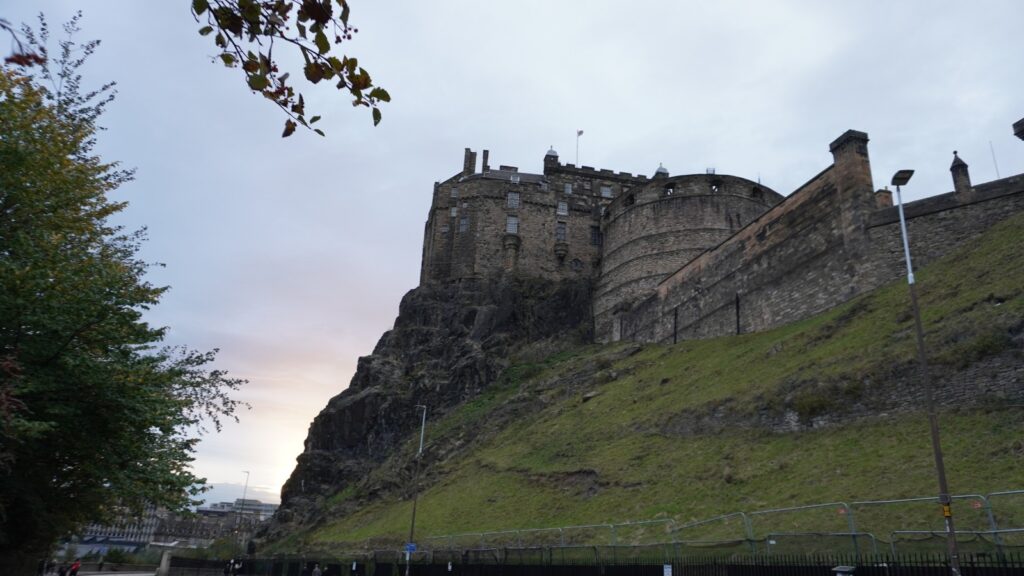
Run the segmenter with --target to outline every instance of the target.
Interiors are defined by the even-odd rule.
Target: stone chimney
[[[489,150],[484,149],[482,153],[482,168],[481,173],[485,173],[489,171]]]
[[[967,164],[958,156],[957,151],[954,151],[954,158],[950,168],[953,181],[955,194],[958,201],[963,202],[968,202],[973,200],[973,188],[971,183]]]
[[[476,160],[476,153],[472,151],[469,147],[465,148],[464,156],[463,175],[469,175],[473,174],[475,170]]]

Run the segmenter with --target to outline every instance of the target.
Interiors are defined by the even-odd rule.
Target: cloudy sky
[[[401,296],[417,285],[422,233],[433,184],[460,170],[463,147],[491,150],[491,165],[508,164],[538,173],[547,147],[554,146],[564,162],[574,162],[576,129],[582,129],[580,164],[650,175],[661,162],[675,175],[706,170],[752,178],[786,195],[829,164],[828,143],[849,127],[868,132],[876,188],[901,167],[918,171],[905,193],[910,200],[951,190],[948,168],[955,148],[969,164],[974,183],[1024,172],[1024,143],[1012,136],[1011,124],[1024,116],[1024,55],[1018,34],[1024,11],[1021,1],[907,1],[524,1],[518,2],[351,0],[353,22],[360,31],[347,48],[393,96],[379,128],[328,87],[305,90],[309,108],[323,114],[327,138],[300,131],[287,140],[279,137],[284,118],[269,102],[249,94],[240,75],[213,63],[213,42],[198,35],[186,1],[26,1],[5,4],[0,15],[13,22],[32,22],[40,10],[56,25],[83,9],[82,39],[102,39],[102,47],[85,70],[88,84],[117,80],[120,95],[105,117],[100,149],[105,158],[137,169],[137,178],[115,196],[131,203],[119,223],[150,230],[142,257],[167,266],[153,269],[151,281],[172,287],[149,321],[170,327],[169,343],[221,350],[217,366],[251,382],[239,396],[252,405],[239,422],[203,439],[194,468],[217,486],[214,500],[238,497],[248,469],[250,494],[274,502],[302,447],[308,424],[325,403],[349,384],[358,356],[370,353],[379,335],[392,325]]]

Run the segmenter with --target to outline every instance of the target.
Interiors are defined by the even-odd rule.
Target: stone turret
[[[544,174],[549,175],[552,170],[557,168],[559,163],[559,157],[552,145],[547,152],[544,157],[543,163],[544,167]]]
[[[959,157],[957,151],[954,151],[954,158],[950,168],[954,185],[954,189],[957,199],[962,202],[970,202],[973,198],[973,188],[971,182],[967,164]]]

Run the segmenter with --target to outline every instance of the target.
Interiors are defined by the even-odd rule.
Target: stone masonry
[[[833,163],[786,197],[757,182],[730,175],[704,174],[672,176],[661,167],[652,178],[560,163],[554,149],[544,155],[543,174],[525,173],[512,166],[489,167],[489,151],[484,151],[481,171],[476,173],[476,153],[466,148],[461,172],[434,186],[433,203],[425,226],[421,285],[512,275],[557,280],[588,280],[593,286],[594,339],[603,342],[620,340],[667,342],[764,330],[813,315],[905,275],[897,214],[890,191],[873,188],[866,133],[850,130],[831,143]],[[966,163],[955,153],[951,169],[954,191],[907,204],[905,208],[916,265],[923,265],[969,241],[998,221],[1024,209],[1024,174],[974,186]]]

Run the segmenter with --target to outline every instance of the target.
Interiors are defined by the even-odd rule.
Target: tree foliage
[[[384,88],[374,86],[369,73],[359,65],[358,58],[331,54],[333,48],[349,40],[359,31],[348,23],[350,10],[346,0],[192,0],[192,14],[202,26],[198,32],[204,36],[212,35],[219,53],[217,57],[225,66],[242,69],[248,87],[278,105],[288,116],[282,136],[288,137],[300,124],[324,136],[323,130],[312,126],[320,119],[320,115],[307,115],[304,97],[290,84],[291,72],[282,72],[274,52],[275,44],[297,53],[303,58],[303,74],[310,83],[331,82],[338,91],[347,91],[352,97],[353,106],[370,108],[375,126],[381,121],[380,103],[390,101],[390,96]]]
[[[0,67],[0,455],[0,573],[14,573],[19,555],[42,553],[59,537],[85,523],[151,503],[179,510],[189,504],[202,482],[189,468],[197,442],[195,431],[209,425],[219,429],[223,418],[233,418],[239,403],[229,395],[244,382],[209,368],[215,353],[159,346],[166,330],[145,323],[142,312],[157,304],[165,288],[153,286],[144,277],[149,266],[137,256],[145,231],[130,232],[110,223],[110,218],[125,208],[125,203],[110,201],[108,194],[132,178],[132,173],[94,155],[98,118],[114,95],[112,82],[94,91],[84,91],[78,69],[99,43],[75,44],[69,36],[77,30],[77,17],[65,27],[69,35],[53,58],[47,51],[48,31],[43,21],[38,34],[26,29],[24,37],[43,61],[32,68],[9,64]]]

